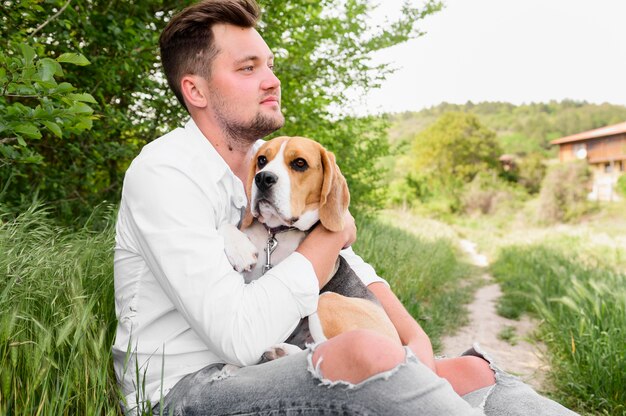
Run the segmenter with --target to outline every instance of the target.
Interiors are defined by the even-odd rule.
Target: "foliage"
[[[10,0],[3,3],[0,31],[0,64],[8,67],[0,71],[0,80],[12,75],[12,85],[31,84],[44,87],[40,100],[57,106],[49,108],[41,122],[23,115],[37,111],[37,99],[2,95],[0,103],[0,126],[5,126],[12,116],[22,137],[4,127],[0,127],[4,166],[0,167],[0,200],[17,212],[36,196],[51,203],[56,214],[70,221],[81,215],[89,215],[89,208],[103,200],[117,201],[126,166],[143,145],[182,123],[186,117],[167,87],[158,62],[158,35],[173,12],[189,3],[169,0],[123,2],[119,1]],[[388,72],[386,65],[373,65],[369,59],[371,53],[420,35],[417,26],[419,19],[441,8],[437,1],[429,0],[420,8],[406,6],[400,19],[374,31],[367,28],[366,15],[371,7],[367,0],[328,0],[317,2],[306,0],[266,0],[260,2],[265,12],[260,30],[277,55],[277,65],[284,90],[283,105],[288,125],[277,134],[304,135],[317,139],[335,152],[351,187],[356,208],[379,204],[380,195],[378,158],[386,152],[384,122],[379,119],[349,117],[347,91],[363,92],[378,85]],[[25,59],[23,51],[37,51],[32,62],[40,79],[30,79],[32,70],[22,72],[15,66]],[[92,64],[81,67],[57,66],[68,56],[85,56]],[[68,108],[76,113],[64,120],[52,108]],[[61,96],[46,84],[53,81],[61,88]],[[9,107],[24,110],[20,115],[5,110]],[[90,132],[79,131],[94,122]]]
[[[530,153],[520,160],[517,167],[517,182],[521,185],[531,194],[535,194],[539,192],[541,188],[541,184],[545,176],[547,169],[544,156],[542,154],[534,152],[536,153]]]
[[[470,184],[464,187],[461,198],[462,208],[465,213],[472,215],[478,214],[487,215],[492,215],[500,211],[505,211],[508,215],[523,202],[525,198],[524,192],[499,178],[494,172],[481,172],[476,175]]]
[[[525,312],[529,312],[541,318],[540,337],[548,345],[554,386],[558,389],[558,400],[565,404],[593,414],[626,415],[626,391],[623,387],[626,383],[626,344],[623,340],[626,333],[626,299],[623,288],[626,283],[626,275],[592,262],[582,263],[578,253],[569,247],[563,250],[540,245],[526,246],[510,246],[501,251],[491,270],[503,289],[504,294],[498,307],[499,311],[508,317],[516,317]]]
[[[46,210],[33,206],[14,219],[4,222],[8,217],[5,213],[0,219],[0,279],[3,283],[0,298],[0,414],[17,415],[49,414],[54,415],[118,415],[118,393],[112,366],[111,347],[116,323],[113,296],[113,273],[112,250],[114,243],[113,211],[107,208],[96,210],[93,218],[104,226],[98,232],[84,228],[74,232],[54,224]]]
[[[623,196],[626,197],[626,174],[622,174],[618,179],[616,188],[619,193]]]
[[[0,50],[0,142],[0,167],[4,168],[23,163],[41,163],[42,156],[28,147],[27,140],[41,140],[43,129],[60,139],[71,134],[79,133],[91,127],[93,109],[86,103],[96,103],[90,94],[75,92],[75,88],[67,82],[58,83],[55,77],[63,77],[62,64],[88,65],[89,61],[80,54],[65,53],[54,59],[38,56],[37,51],[27,44],[18,44],[19,51],[10,43],[7,50]]]
[[[481,125],[475,116],[462,113],[445,113],[436,122],[416,136],[413,142],[412,154],[413,166],[412,171],[416,177],[426,178],[433,187],[440,186],[445,193],[455,192],[462,184],[471,182],[478,173],[499,168],[498,158],[500,154],[499,147],[495,139],[495,134]]]
[[[35,196],[50,202],[56,213],[72,221],[79,215],[89,216],[91,207],[103,200],[117,200],[123,174],[129,160],[138,150],[141,145],[156,137],[159,127],[178,124],[180,114],[171,110],[172,99],[164,94],[163,83],[157,75],[157,27],[162,27],[165,17],[181,3],[172,1],[105,2],[101,1],[28,0],[5,2],[0,31],[1,49],[13,50],[31,47],[36,51],[43,67],[71,53],[86,57],[92,65],[65,67],[62,76],[58,70],[54,72],[66,89],[70,84],[84,93],[81,108],[88,115],[85,100],[94,111],[93,126],[89,133],[72,127],[70,122],[57,128],[42,130],[40,138],[27,140],[27,152],[37,156],[38,163],[26,164],[14,159],[0,170],[0,181],[4,190],[1,200],[18,210]],[[35,102],[26,97],[12,97],[12,103],[35,109]],[[15,83],[29,82],[22,72]],[[2,111],[0,117],[4,120],[8,114]],[[78,126],[89,126],[86,119]]]
[[[557,164],[551,167],[542,183],[541,190],[539,197],[539,203],[538,218],[542,221],[548,223],[573,221],[579,218],[590,210],[590,204],[587,199],[591,174],[585,161],[577,161],[575,162],[563,163]]]
[[[479,118],[480,122],[491,130],[495,131],[504,153],[522,156],[537,152],[546,156],[554,155],[557,149],[549,144],[550,140],[588,130],[626,121],[626,107],[621,105],[605,104],[593,104],[582,101],[564,100],[559,102],[555,101],[518,105],[502,102],[489,102],[458,104],[445,103],[417,112],[407,112],[390,116],[391,125],[389,134],[392,143],[409,140],[434,122],[442,115],[448,112],[462,112],[472,114]]]

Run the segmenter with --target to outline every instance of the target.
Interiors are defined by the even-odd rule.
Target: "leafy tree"
[[[156,137],[160,129],[177,124],[180,116],[177,112],[158,75],[157,58],[158,28],[163,26],[165,18],[181,2],[169,1],[97,1],[26,0],[4,2],[0,30],[0,50],[7,51],[2,65],[10,72],[9,89],[16,85],[32,85],[40,95],[38,104],[26,89],[27,96],[3,95],[0,102],[0,124],[10,123],[12,113],[8,108],[20,108],[19,122],[29,126],[25,131],[33,133],[12,142],[13,133],[5,129],[0,134],[3,143],[0,173],[0,201],[17,209],[24,203],[28,204],[34,195],[49,202],[61,216],[72,220],[78,215],[88,215],[94,205],[104,200],[117,200],[123,174],[128,162],[137,152],[140,146]],[[92,65],[58,68],[53,62],[63,62],[64,56],[87,57]],[[30,65],[24,53],[31,50],[37,51]],[[21,59],[27,71],[20,71],[14,63]],[[29,113],[43,117],[48,123],[27,117]],[[34,66],[39,79],[28,73],[34,71],[27,65]],[[65,120],[56,112],[66,109]],[[58,81],[58,87],[47,85]],[[73,93],[74,87],[82,94]],[[79,103],[72,105],[71,98]]]
[[[415,175],[426,177],[432,182],[441,186],[447,191],[455,190],[462,184],[471,182],[474,177],[480,172],[491,170],[497,170],[499,166],[498,158],[501,153],[495,133],[480,124],[477,117],[470,114],[455,112],[443,114],[436,122],[416,136],[413,142],[413,170]]]
[[[92,107],[93,113],[83,113],[93,124],[89,132],[79,131],[76,126],[89,127],[87,122],[70,121],[63,123],[55,121],[61,130],[42,127],[34,121],[31,125],[39,128],[41,137],[23,135],[23,141],[9,141],[8,129],[0,133],[4,154],[0,171],[0,202],[18,209],[22,201],[29,201],[35,194],[52,204],[61,216],[71,219],[89,213],[92,206],[103,200],[118,201],[123,174],[129,162],[143,145],[171,128],[181,125],[186,117],[167,88],[158,61],[158,35],[173,12],[191,1],[139,0],[133,2],[93,0],[32,0],[16,1],[8,0],[3,3],[0,31],[0,50],[12,51],[5,54],[14,58],[25,45],[36,51],[38,59],[50,66],[66,53],[80,54],[90,61],[92,65],[63,67],[63,73],[56,70],[54,78],[59,85],[72,85],[76,90],[67,93],[91,94],[92,100],[81,94],[80,108]],[[259,29],[276,54],[283,91],[283,106],[288,124],[277,134],[306,135],[318,140],[335,152],[352,189],[356,207],[375,205],[380,199],[378,157],[386,152],[384,122],[379,119],[350,117],[347,95],[348,90],[362,93],[376,86],[389,72],[386,65],[373,65],[368,58],[372,52],[394,45],[421,34],[417,29],[418,20],[440,8],[439,1],[429,0],[420,9],[405,5],[403,16],[386,27],[373,30],[367,26],[366,14],[372,7],[367,0],[260,0],[264,15]],[[5,126],[8,113],[4,110],[9,104],[34,109],[38,105],[29,98],[1,96],[0,121]],[[11,152],[18,152],[29,157],[9,157]]]

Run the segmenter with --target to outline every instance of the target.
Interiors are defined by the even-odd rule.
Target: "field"
[[[77,231],[57,225],[49,217],[44,209],[33,207],[16,219],[0,222],[0,279],[5,282],[0,293],[0,415],[119,415],[119,396],[114,377],[110,350],[115,328],[112,251],[114,238],[114,209],[105,207],[96,211],[87,226]],[[373,264],[381,275],[388,279],[404,303],[431,336],[434,347],[438,348],[441,335],[463,322],[463,303],[468,301],[471,295],[469,286],[460,284],[461,280],[471,278],[474,270],[462,261],[452,240],[444,236],[426,238],[371,220],[360,222],[359,240],[355,249]]]
[[[556,399],[583,414],[626,415],[626,327],[626,220],[623,215],[626,207],[623,201],[602,206],[576,224],[563,224],[547,227],[534,226],[527,212],[522,212],[508,222],[483,217],[457,219],[454,227],[461,235],[478,242],[480,248],[491,260],[491,272],[500,284],[504,293],[498,307],[500,315],[515,318],[526,312],[540,321],[535,337],[547,345],[551,372],[549,376]]]

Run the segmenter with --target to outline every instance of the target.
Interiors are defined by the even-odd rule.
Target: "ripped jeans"
[[[513,415],[554,416],[575,414],[553,401],[541,396],[515,377],[503,372],[490,362],[496,376],[496,384],[470,393],[462,398],[455,393],[447,381],[439,377],[417,359],[407,347],[406,361],[390,371],[373,376],[356,385],[345,382],[329,382],[312,364],[312,349],[262,364],[238,369],[231,374],[221,373],[221,366],[209,366],[182,379],[163,399],[163,408],[155,407],[155,414],[172,415],[388,415],[394,416],[407,415],[435,416],[442,415],[495,415],[504,416]],[[464,353],[489,359],[475,347]]]

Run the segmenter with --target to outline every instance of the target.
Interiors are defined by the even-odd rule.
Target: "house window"
[[[573,146],[573,152],[574,156],[578,159],[585,159],[587,156],[587,150],[586,143],[574,143]]]
[[[608,162],[604,164],[604,172],[607,173],[611,173],[613,172],[613,168],[612,163]]]

